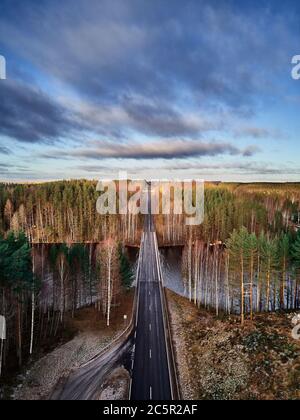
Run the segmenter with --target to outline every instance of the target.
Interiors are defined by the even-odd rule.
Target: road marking
[[[150,322],[149,327],[150,332],[152,328],[151,323]]]
[[[152,400],[152,388],[150,385],[150,400]]]
[[[151,311],[151,303],[149,306],[149,311]]]
[[[150,360],[152,357],[152,350],[150,348],[149,353]]]
[[[131,400],[132,386],[132,377],[130,380],[129,395],[129,400]]]
[[[134,337],[136,340],[137,335],[137,331],[135,331]]]
[[[132,363],[131,368],[133,372],[134,363],[135,359],[135,350],[136,346],[134,343],[133,347],[132,358]]]

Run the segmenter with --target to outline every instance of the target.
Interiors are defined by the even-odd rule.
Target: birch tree
[[[231,268],[235,272],[239,273],[240,295],[240,308],[241,324],[244,325],[245,315],[245,274],[246,262],[249,256],[248,239],[248,230],[244,227],[238,231],[234,230],[226,244],[230,257]]]
[[[269,238],[270,237],[265,236],[261,243],[261,247],[262,261],[263,266],[262,267],[265,274],[265,279],[266,285],[265,283],[266,292],[265,301],[266,299],[265,306],[265,310],[267,313],[270,309],[270,304],[271,284],[272,276],[276,270],[277,264],[276,258],[277,246],[277,240]]]
[[[279,238],[278,245],[278,251],[277,249],[278,257],[278,267],[281,272],[280,293],[280,308],[283,309],[285,308],[285,292],[287,277],[287,273],[290,261],[291,253],[291,248],[290,237],[288,234],[284,234]]]
[[[296,309],[299,308],[299,283],[298,278],[300,271],[300,232],[299,232],[295,241],[292,248],[292,255],[294,260],[296,271],[296,281],[294,297],[294,306]]]
[[[103,243],[102,248],[100,254],[100,269],[101,281],[100,285],[101,293],[100,295],[102,308],[104,313],[106,317],[106,322],[108,327],[110,326],[111,314],[112,301],[115,299],[117,294],[120,289],[120,273],[118,253],[117,247],[115,241],[109,239]]]

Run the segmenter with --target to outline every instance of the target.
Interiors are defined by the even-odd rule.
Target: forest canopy
[[[99,194],[96,190],[97,181],[78,180],[80,181],[68,181],[52,182],[41,184],[0,184],[0,232],[5,235],[11,230],[15,232],[24,231],[31,242],[40,243],[61,243],[100,242],[112,236],[139,244],[140,237],[143,224],[142,217],[130,215],[116,216],[100,216],[96,210],[96,204]],[[294,231],[296,225],[300,223],[300,184],[244,184],[222,183],[218,184],[208,183],[205,186],[205,220],[201,226],[194,229],[196,237],[201,238],[205,241],[226,240],[234,229],[238,229],[244,226],[250,231],[260,232],[264,231],[274,235],[289,231]],[[160,242],[181,242],[185,240],[188,230],[181,222],[180,215],[161,216],[156,217],[157,232]],[[170,224],[175,227],[171,230],[167,228]]]
[[[77,310],[86,306],[94,306],[110,326],[111,313],[121,296],[121,290],[128,290],[132,286],[134,275],[125,247],[139,245],[144,223],[142,215],[98,215],[96,208],[98,194],[95,181],[80,180],[53,182],[41,184],[0,184],[0,313],[7,317],[8,339],[4,346],[1,342],[1,361],[6,361],[9,349],[16,349],[15,356],[21,366],[23,356],[32,353],[34,347],[48,337],[55,337],[64,326],[65,314],[75,316]],[[299,308],[300,240],[300,184],[240,184],[206,183],[205,188],[205,208],[204,223],[198,226],[186,227],[183,215],[174,214],[154,216],[159,246],[182,246],[182,276],[187,297],[196,304],[215,310],[217,315],[221,312],[240,314],[243,323],[246,316],[252,318],[254,312],[292,309]]]

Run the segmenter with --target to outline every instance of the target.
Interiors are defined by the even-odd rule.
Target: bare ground
[[[244,327],[241,326],[237,317],[218,319],[211,313],[198,309],[186,299],[168,291],[168,300],[174,345],[176,356],[183,399],[236,400],[246,399],[257,400],[300,400],[300,341],[293,339],[291,333],[293,326],[291,321],[294,314],[265,314],[257,315],[253,321],[247,321]]]
[[[106,326],[106,320],[93,308],[86,308],[79,311],[74,319],[68,319],[67,324],[67,328],[78,331],[74,338],[66,343],[59,346],[53,351],[41,358],[37,361],[21,375],[18,376],[19,383],[15,389],[12,398],[16,400],[35,400],[48,399],[58,381],[63,377],[67,377],[71,371],[77,368],[88,361],[95,356],[111,342],[125,327],[123,315],[127,314],[129,319],[132,310],[133,294],[126,292],[121,300],[122,304],[114,308],[111,320],[110,328]]]

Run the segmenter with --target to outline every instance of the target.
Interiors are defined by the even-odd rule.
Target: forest
[[[197,304],[215,309],[217,315],[221,311],[240,314],[242,324],[247,313],[252,318],[254,312],[282,309],[291,310],[299,307],[299,279],[300,213],[299,184],[224,184],[218,187],[208,186],[206,190],[205,205],[205,219],[204,224],[185,233],[182,270],[187,296]]]
[[[97,182],[81,180],[79,181],[63,181],[50,183],[36,184],[0,184],[0,232],[5,233],[11,230],[15,232],[24,231],[31,243],[97,243],[110,238],[121,239],[130,243],[139,244],[142,227],[142,222],[138,224],[140,219],[130,214],[121,216],[97,214],[96,203],[99,194],[96,190]]]
[[[215,310],[217,316],[222,312],[228,314],[240,314],[242,325],[247,314],[251,320],[254,313],[282,310],[294,310],[300,307],[299,273],[300,269],[300,234],[283,233],[279,236],[271,236],[263,231],[257,235],[243,227],[232,232],[226,242],[204,243],[198,240],[189,242],[184,248],[182,268],[186,294],[196,305]]]
[[[91,306],[99,313],[99,317],[105,317],[107,327],[110,327],[110,317],[112,309],[131,286],[133,281],[133,270],[126,251],[122,244],[112,240],[108,240],[99,244],[31,244],[23,232],[19,233],[10,232],[6,237],[0,239],[0,313],[5,316],[7,329],[6,340],[1,340],[0,373],[6,368],[12,369],[16,366],[20,367],[30,358],[34,351],[48,343],[55,343],[61,335],[66,325],[65,321],[66,317],[75,317],[77,311],[83,308]]]
[[[40,345],[50,337],[56,337],[64,327],[66,316],[74,317],[78,309],[89,306],[94,306],[109,326],[111,313],[124,292],[133,285],[134,269],[128,258],[128,247],[138,247],[143,227],[143,217],[139,215],[99,215],[96,210],[97,193],[96,182],[82,180],[32,184],[0,184],[0,312],[7,320],[7,340],[1,342],[0,368],[2,372],[16,365],[21,366]],[[160,246],[182,246],[182,276],[187,297],[197,305],[215,312],[217,316],[224,314],[239,314],[242,323],[256,312],[299,309],[300,295],[299,285],[300,263],[300,184],[238,184],[206,183],[205,188],[205,219],[201,226],[186,226],[183,220],[184,215],[155,215],[155,223]]]

